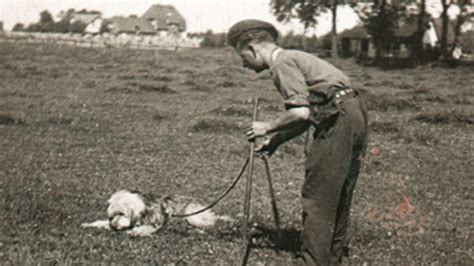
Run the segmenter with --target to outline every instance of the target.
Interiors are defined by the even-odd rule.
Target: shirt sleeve
[[[296,64],[293,60],[286,60],[280,63],[273,69],[274,76],[273,76],[275,84],[278,90],[282,96],[284,100],[283,101],[286,109],[294,107],[310,106],[310,105],[307,99],[309,92],[303,74]]]

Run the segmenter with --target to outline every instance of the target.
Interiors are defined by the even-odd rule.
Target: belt
[[[340,87],[334,86],[329,88],[329,93],[333,95],[331,98],[331,101],[333,105],[337,105],[341,103],[347,99],[351,98],[356,97],[357,94],[356,93],[352,88],[348,87]]]

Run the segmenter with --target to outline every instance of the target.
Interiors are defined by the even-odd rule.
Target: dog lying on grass
[[[128,235],[138,237],[151,235],[163,227],[173,215],[184,214],[189,214],[204,208],[204,206],[194,203],[187,204],[182,202],[178,202],[170,197],[165,197],[158,199],[149,199],[139,193],[125,190],[121,190],[114,193],[109,199],[107,212],[108,220],[98,220],[94,222],[81,224],[82,228],[96,228],[109,230],[126,231]],[[219,216],[208,210],[204,211],[204,212],[191,216],[185,218],[190,224],[199,228],[211,228],[218,220],[233,221],[229,216]]]

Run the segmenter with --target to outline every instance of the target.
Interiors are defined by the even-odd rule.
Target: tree
[[[202,37],[203,39],[200,45],[202,47],[221,47],[225,46],[226,40],[226,35],[223,33],[213,33],[213,31],[211,30],[209,30],[202,34]]]
[[[288,21],[294,18],[298,18],[303,23],[305,28],[311,27],[317,25],[317,17],[320,13],[328,10],[329,9],[332,15],[332,27],[331,34],[332,38],[331,53],[331,57],[337,57],[337,6],[342,0],[271,0],[270,4],[272,11],[277,17],[277,21]]]
[[[25,28],[24,24],[20,23],[17,23],[17,25],[16,23],[12,29],[12,31],[25,31]]]
[[[360,16],[364,23],[364,25],[368,32],[372,36],[372,40],[375,47],[375,64],[378,64],[382,62],[382,50],[387,47],[391,44],[395,36],[395,31],[398,27],[398,23],[399,15],[397,10],[394,6],[387,3],[387,0],[377,0],[370,9],[363,10],[364,14]]]
[[[448,57],[448,47],[447,43],[449,20],[448,11],[449,7],[453,4],[454,0],[441,0],[442,8],[441,18],[442,20],[442,24],[441,45],[441,49],[442,57]]]
[[[408,21],[414,19],[412,15],[408,10],[409,4],[415,4],[417,0],[375,0],[368,5],[365,0],[363,5],[354,4],[353,6],[356,12],[362,20],[367,31],[371,36],[375,49],[375,64],[379,64],[382,63],[382,51],[385,49],[390,47],[396,37],[395,33],[399,26],[400,21],[403,20]],[[426,16],[422,15],[418,21],[418,28],[415,37],[415,44],[413,48],[422,50],[422,41],[423,35],[426,25]],[[423,53],[418,53],[416,54],[420,55]]]
[[[415,33],[415,37],[414,42],[412,48],[412,55],[411,57],[415,64],[416,63],[421,63],[425,58],[423,48],[423,37],[428,25],[427,24],[427,20],[431,16],[427,14],[426,9],[426,0],[421,0],[419,4],[419,8],[417,18],[417,30]]]
[[[462,27],[464,23],[468,22],[474,15],[474,1],[470,0],[459,0],[458,3],[457,3],[460,9],[460,13],[457,15],[455,29],[455,33],[454,31],[455,37],[455,42],[458,43],[460,38],[461,32],[461,27]]]
[[[74,23],[69,24],[69,27],[68,32],[75,33],[79,33],[81,34],[85,32],[85,27],[86,29],[87,25],[79,21],[72,22]]]
[[[44,25],[52,23],[54,23],[54,21],[52,15],[48,12],[50,11],[45,10],[40,13],[40,19],[39,23],[40,25]]]

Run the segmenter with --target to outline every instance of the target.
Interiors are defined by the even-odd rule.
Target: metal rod
[[[280,219],[275,196],[272,181],[272,179],[269,166],[267,159],[263,159],[265,166],[267,176],[267,180],[269,185],[269,191],[271,199],[271,204],[274,218],[275,224],[277,230],[280,231],[281,227],[280,226]]]
[[[252,180],[253,168],[254,162],[254,158],[255,140],[251,140],[249,147],[249,158],[248,173],[246,181],[246,187],[244,205],[244,223],[243,228],[244,250],[244,254],[242,257],[242,261],[241,265],[246,265],[248,257],[250,240],[249,229],[250,205],[251,200]],[[256,122],[258,115],[258,98],[254,98],[253,115],[253,121]]]

